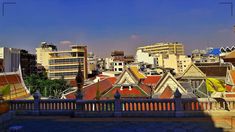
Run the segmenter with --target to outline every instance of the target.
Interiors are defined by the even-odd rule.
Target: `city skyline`
[[[100,2],[96,2],[92,0],[84,1],[66,1],[62,0],[54,1],[48,1],[44,0],[40,1],[30,0],[13,0],[17,3],[13,5],[8,5],[5,9],[5,15],[0,17],[0,42],[1,46],[27,49],[31,52],[35,53],[35,48],[43,41],[55,43],[59,48],[67,48],[72,43],[83,44],[88,46],[88,51],[92,51],[99,56],[110,56],[111,50],[124,50],[127,55],[131,54],[134,55],[137,47],[151,44],[157,42],[171,42],[175,41],[182,42],[185,46],[186,53],[189,54],[195,48],[204,49],[210,47],[232,46],[235,41],[233,29],[235,17],[230,15],[230,6],[220,4],[221,0],[212,0],[200,1],[194,0],[189,2],[185,0],[180,1],[148,0],[147,1],[135,0],[126,1],[122,0],[104,0]]]

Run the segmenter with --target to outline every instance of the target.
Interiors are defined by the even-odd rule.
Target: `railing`
[[[105,114],[109,116],[139,116],[143,115],[154,116],[174,116],[183,115],[187,115],[184,113],[198,113],[206,111],[212,112],[219,110],[228,111],[235,110],[235,99],[210,98],[192,98],[184,99],[180,98],[166,99],[120,99],[120,96],[115,98],[114,100],[91,100],[69,99],[48,99],[44,100],[39,98],[41,97],[34,96],[34,100],[9,100],[10,108],[13,111],[19,111],[16,113],[20,114],[22,113],[28,115],[34,114],[39,115],[49,114],[66,115],[87,115],[92,114],[95,116],[105,116]]]
[[[122,100],[122,111],[174,111],[175,109],[175,104],[173,99],[147,99],[137,100],[131,99],[133,100]]]
[[[112,100],[92,100],[90,101],[82,101],[82,103],[84,107],[84,109],[83,110],[87,112],[113,112],[114,110],[114,101]]]
[[[34,100],[10,100],[9,102],[10,106],[10,110],[34,110]]]
[[[50,100],[41,100],[40,103],[40,110],[75,110],[76,108],[76,100],[72,100],[68,99],[66,100],[56,99],[52,99]]]
[[[182,102],[184,111],[196,111],[213,110],[225,110],[229,111],[231,110],[235,110],[235,99],[225,99],[227,100],[220,98],[200,98],[196,99],[182,99]]]

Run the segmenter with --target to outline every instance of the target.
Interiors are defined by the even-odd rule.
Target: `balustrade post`
[[[183,108],[182,97],[181,99],[182,95],[179,91],[178,88],[177,88],[174,94],[175,109],[175,116],[177,117],[181,117],[185,114],[183,114],[184,110]]]
[[[120,117],[121,115],[122,108],[121,103],[121,99],[120,98],[121,96],[119,92],[117,91],[119,90],[117,90],[114,96],[115,99],[114,104],[114,116],[116,117]]]
[[[34,102],[34,107],[33,114],[36,115],[40,115],[40,105],[41,95],[39,91],[38,90],[33,94]]]

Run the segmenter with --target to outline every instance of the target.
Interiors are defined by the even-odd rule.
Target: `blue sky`
[[[38,47],[41,41],[51,42],[55,44],[60,48],[65,49],[72,43],[82,43],[88,46],[89,50],[100,56],[108,56],[113,49],[123,50],[128,54],[135,54],[136,47],[162,41],[177,41],[185,44],[185,48],[188,54],[195,48],[203,49],[209,46],[215,47],[235,45],[235,33],[232,31],[235,24],[235,16],[230,16],[230,9],[229,5],[222,5],[218,2],[235,2],[234,0],[39,0],[0,0],[0,2],[7,1],[16,2],[16,5],[9,5],[5,7],[5,16],[0,16],[0,42],[1,46],[20,48],[24,48],[33,52],[36,47]]]

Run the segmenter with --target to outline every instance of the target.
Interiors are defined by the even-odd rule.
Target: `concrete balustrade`
[[[187,99],[180,96],[178,96],[172,99],[121,99],[120,94],[117,92],[114,100],[92,100],[70,99],[40,99],[41,96],[39,92],[34,93],[34,100],[9,100],[10,107],[11,111],[16,111],[16,114],[21,115],[68,115],[81,117],[100,116],[104,117],[105,116],[125,117],[128,116],[157,116],[178,117],[189,116],[190,113],[193,117],[197,113],[203,114],[206,111],[214,112],[215,111],[222,110],[226,112],[235,110],[235,99],[210,98],[191,98]]]

